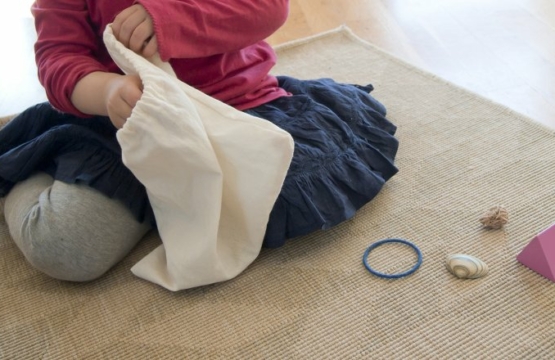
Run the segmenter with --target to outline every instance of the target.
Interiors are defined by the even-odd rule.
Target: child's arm
[[[37,0],[32,8],[38,37],[35,47],[39,78],[45,89],[49,100],[56,109],[80,116],[95,115],[109,115],[115,126],[121,127],[141,94],[141,84],[137,77],[125,76],[111,72],[96,59],[96,54],[100,53],[99,48],[102,43],[89,24],[89,14],[85,0]]]
[[[57,0],[37,0],[32,8],[38,37],[35,46],[35,53],[38,70],[39,80],[45,88],[49,100],[54,107],[60,110],[78,115],[86,115],[74,106],[71,100],[71,96],[76,83],[88,74],[94,72],[105,72],[109,71],[100,62],[95,59],[94,54],[98,53],[99,42],[88,22],[88,12],[85,1]]]
[[[172,58],[193,58],[204,57],[238,50],[263,40],[275,32],[286,20],[288,13],[288,0],[168,0],[164,1],[154,0],[138,0],[137,3],[143,6],[152,18],[156,35],[158,49],[162,60],[166,61]]]
[[[76,85],[72,94],[71,99],[74,106],[80,111],[85,114],[104,115],[108,115],[116,128],[121,128],[131,114],[132,110],[142,95],[142,83],[139,77],[135,75],[122,75],[104,72],[92,72],[79,80]]]

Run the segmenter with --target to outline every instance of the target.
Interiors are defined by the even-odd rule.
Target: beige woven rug
[[[361,210],[355,218],[327,232],[320,232],[291,242],[281,249],[264,250],[256,262],[235,280],[174,294],[133,276],[128,269],[159,243],[154,235],[149,236],[130,256],[100,280],[89,284],[72,284],[51,280],[30,268],[11,241],[3,221],[0,225],[0,359],[320,359],[522,359],[555,359],[555,284],[518,264],[514,258],[535,234],[555,222],[555,137],[553,132],[524,117],[408,65],[359,40],[344,29],[281,47],[276,73],[305,78],[332,77],[340,81],[375,84],[375,96],[389,108],[389,118],[399,126],[400,149],[397,161],[400,171],[373,202]],[[360,260],[367,245],[386,237],[403,237],[420,246],[425,260],[414,275],[399,280],[384,280],[367,273]],[[481,280],[457,280],[445,270],[444,259],[447,254],[463,252],[479,257],[489,265],[490,273]],[[416,257],[403,246],[378,247],[369,260],[382,271],[396,271],[410,268]],[[478,220],[484,211],[496,204],[504,204],[510,213],[510,223],[502,230],[483,230]]]

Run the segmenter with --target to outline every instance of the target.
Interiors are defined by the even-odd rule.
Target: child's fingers
[[[145,38],[151,35],[152,31],[152,21],[144,8],[139,5],[133,5],[117,15],[112,26],[113,28],[115,37],[126,47],[130,48],[130,42],[138,27],[143,27],[136,36],[145,36]],[[146,33],[146,35],[142,35],[142,33]],[[142,24],[146,21],[146,24]]]
[[[158,50],[157,40],[155,35],[148,40],[148,41],[144,47],[142,51],[142,53],[143,57],[148,58],[149,58],[155,54]]]
[[[135,52],[140,54],[143,50],[145,46],[153,36],[153,31],[152,22],[148,19],[143,19],[145,20],[136,27],[131,35],[128,48]]]
[[[111,99],[108,103],[108,114],[112,122],[117,128],[121,128],[126,121],[130,116],[134,107],[142,95],[142,82],[138,76],[123,76],[119,83],[118,88],[111,98]]]
[[[125,21],[130,15],[138,10],[136,6],[132,6],[125,9],[118,14],[114,19],[112,23],[112,27],[114,34],[117,39],[120,35],[120,33],[122,25]]]
[[[132,109],[122,98],[120,98],[112,104],[108,109],[108,114],[112,123],[113,123],[116,128],[121,128],[126,121],[126,119],[130,116]]]
[[[142,95],[142,82],[138,76],[128,76],[129,81],[121,93],[122,100],[129,106],[129,112],[128,116],[130,115],[131,109],[135,107],[136,104],[140,99]]]
[[[129,99],[124,99],[126,98],[121,97],[117,103],[117,105],[112,108],[109,116],[112,122],[117,128],[121,128],[123,125],[131,115],[134,105],[132,106],[128,103]]]
[[[144,51],[154,34],[152,19],[146,11],[141,5],[133,5],[117,15],[112,25],[115,37],[125,46],[135,52],[146,56]],[[154,54],[157,50],[157,42],[148,47],[147,54]]]
[[[133,14],[125,20],[122,24],[118,39],[125,47],[130,48],[130,42],[133,35],[136,31],[139,26],[145,21],[145,18],[140,16],[133,16],[136,14]]]
[[[129,116],[131,114],[131,110],[135,107],[136,103],[141,99],[142,93],[138,88],[134,88],[132,89],[127,90],[129,91],[123,93],[122,99],[125,103],[127,105],[128,113],[125,113]]]
[[[108,109],[108,114],[112,122],[116,128],[121,128],[127,119],[131,115],[132,107],[120,96],[111,103]]]
[[[122,128],[126,121],[127,117],[122,116],[114,114],[112,114],[109,116],[113,125],[118,129]]]

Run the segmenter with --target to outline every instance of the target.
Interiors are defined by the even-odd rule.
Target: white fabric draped
[[[210,97],[178,80],[168,63],[162,63],[157,55],[148,61],[117,42],[109,25],[104,34],[104,41],[113,59],[126,74],[139,74],[144,86],[143,94],[123,128],[116,133],[122,149],[123,162],[145,186],[152,205],[163,244],[146,256],[130,269],[136,275],[174,291],[227,280],[236,276],[255,260],[260,251],[270,212],[280,191],[292,157],[294,145],[290,135],[269,122],[246,114]]]

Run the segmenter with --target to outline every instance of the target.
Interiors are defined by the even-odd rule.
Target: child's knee
[[[36,177],[15,187],[8,195],[5,205],[6,222],[14,241],[31,264],[39,270],[56,279],[72,281],[89,281],[100,277],[125,256],[150,228],[146,225],[138,223],[123,205],[86,186],[68,184],[51,181],[36,185]]]
[[[22,211],[16,216],[11,216],[6,219],[13,239],[29,263],[38,270],[54,278],[61,280],[82,282],[96,279],[106,272],[112,264],[100,253],[94,249],[96,236],[78,223],[67,221],[62,214],[58,214],[51,208],[38,203],[28,209],[26,213]]]
[[[99,259],[95,253],[84,254],[71,243],[76,239],[68,239],[55,232],[28,226],[22,233],[22,237],[18,242],[24,246],[19,246],[28,261],[33,267],[51,277],[56,279],[68,281],[81,282],[90,281],[98,278],[108,271],[111,264],[106,263],[105,259]]]

